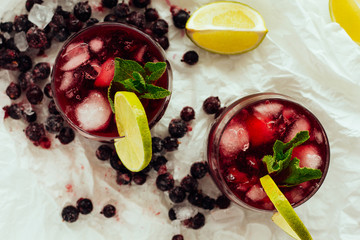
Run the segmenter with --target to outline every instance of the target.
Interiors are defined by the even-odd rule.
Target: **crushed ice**
[[[38,4],[34,4],[28,16],[29,21],[30,21],[40,28],[40,29],[44,29],[52,19],[52,18],[54,14],[54,9],[50,6],[46,6]]]

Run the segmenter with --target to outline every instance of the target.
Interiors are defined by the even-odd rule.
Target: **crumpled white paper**
[[[177,182],[189,172],[189,167],[192,162],[204,160],[205,143],[208,129],[213,119],[201,110],[203,100],[211,95],[219,96],[224,105],[251,93],[272,91],[289,95],[305,104],[321,121],[327,132],[331,149],[331,164],[323,186],[309,201],[295,209],[315,239],[354,240],[360,237],[360,177],[360,147],[360,48],[338,24],[331,22],[328,10],[328,0],[279,0],[275,1],[257,0],[241,1],[258,10],[264,18],[269,32],[261,45],[251,52],[236,56],[225,56],[209,53],[193,45],[183,32],[173,26],[168,6],[165,0],[153,0],[151,5],[158,9],[161,17],[169,21],[170,29],[169,36],[171,44],[167,52],[174,74],[172,98],[165,116],[152,130],[153,135],[165,137],[169,121],[176,116],[186,104],[195,108],[197,117],[192,123],[193,130],[181,139],[179,150],[165,155],[169,159],[168,166]],[[83,138],[78,134],[74,142],[65,146],[53,138],[51,150],[45,150],[35,146],[27,140],[23,131],[26,126],[25,122],[3,118],[3,111],[0,111],[0,239],[94,239],[98,240],[125,239],[151,240],[156,239],[170,239],[175,234],[183,234],[185,239],[272,240],[291,239],[270,221],[271,214],[258,213],[243,209],[233,204],[229,210],[200,211],[206,214],[206,225],[199,230],[185,229],[178,221],[171,222],[166,215],[171,204],[166,194],[157,190],[154,183],[157,174],[153,172],[143,186],[118,186],[115,182],[115,173],[110,167],[108,162],[101,162],[95,158],[95,149],[101,144]],[[62,222],[60,214],[63,207],[68,204],[75,204],[79,197],[89,197],[94,202],[94,211],[89,215],[81,215],[76,223],[70,224]],[[0,9],[1,20],[12,20],[14,16],[24,10],[24,0],[2,1]],[[188,66],[180,61],[183,53],[188,50],[196,50],[201,58],[195,66]],[[11,103],[4,92],[8,83],[6,71],[0,71],[0,101],[2,107]],[[204,192],[214,198],[220,193],[207,175],[199,184]],[[192,12],[202,5],[212,1],[200,0],[171,1]],[[115,218],[106,219],[98,213],[106,203],[115,203],[118,212]],[[48,58],[38,58],[37,61],[48,61],[52,63],[60,44],[53,44],[52,51],[48,52]],[[39,107],[40,119],[45,115],[46,107]],[[93,4],[101,1],[89,1]]]

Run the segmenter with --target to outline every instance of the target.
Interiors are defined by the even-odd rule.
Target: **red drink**
[[[252,95],[241,99],[229,106],[225,110],[212,126],[209,136],[207,153],[211,175],[220,189],[226,195],[237,204],[251,209],[270,210],[275,208],[262,188],[259,179],[268,173],[265,165],[261,159],[266,155],[273,155],[273,145],[277,139],[288,143],[299,131],[309,131],[310,139],[293,150],[293,157],[297,157],[300,161],[300,167],[306,167],[320,169],[323,173],[321,179],[308,181],[293,187],[279,187],[294,208],[307,200],[317,191],[324,179],[329,165],[329,146],[327,137],[323,128],[314,115],[305,108],[288,97],[278,94],[265,93]],[[280,179],[273,176],[275,182]]]
[[[77,33],[66,42],[57,57],[52,75],[52,86],[55,102],[58,108],[66,120],[83,135],[89,138],[102,141],[111,141],[118,136],[114,115],[111,110],[107,95],[108,87],[113,77],[114,71],[114,58],[118,57],[129,60],[133,60],[144,66],[146,62],[167,62],[167,69],[163,76],[154,83],[156,85],[166,89],[171,90],[171,79],[172,75],[169,63],[166,60],[164,52],[158,44],[147,35],[140,31],[134,28],[123,24],[115,23],[102,23],[87,28]],[[163,115],[171,96],[165,98],[158,100],[149,100],[145,99],[141,100],[146,112],[150,127],[152,127]]]

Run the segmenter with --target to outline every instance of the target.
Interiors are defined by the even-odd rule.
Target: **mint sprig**
[[[150,62],[146,63],[144,67],[135,61],[131,60],[127,60],[120,58],[115,58],[115,67],[114,76],[112,81],[108,89],[108,98],[111,107],[114,112],[114,104],[113,100],[114,94],[117,90],[124,90],[134,92],[138,95],[139,98],[154,99],[161,99],[171,94],[171,92],[161,87],[152,84],[159,79],[165,72],[167,66],[165,62],[155,62],[157,63]]]
[[[274,176],[278,176],[279,181],[277,181],[278,185],[283,186],[288,186],[288,187],[297,185],[303,182],[308,181],[313,179],[317,179],[321,178],[322,174],[321,170],[317,169],[307,168],[300,168],[299,163],[299,159],[295,158],[292,159],[292,152],[295,147],[300,145],[305,142],[310,138],[308,131],[301,131],[292,139],[286,143],[278,140],[274,143],[273,150],[273,156],[269,155],[264,156],[262,160],[265,164],[267,168],[269,174]]]

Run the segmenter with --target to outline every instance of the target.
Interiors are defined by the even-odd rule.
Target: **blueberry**
[[[219,196],[216,200],[216,202],[215,202],[217,206],[221,209],[225,209],[229,207],[230,205],[230,200],[224,195]]]
[[[71,223],[76,221],[77,220],[79,215],[79,211],[76,207],[72,206],[68,206],[64,207],[61,214],[64,221],[69,222]]]
[[[205,224],[205,217],[202,213],[198,213],[192,218],[191,218],[188,220],[186,225],[191,228],[194,229],[198,229],[204,226]]]
[[[32,71],[33,75],[33,76],[35,79],[36,80],[43,80],[49,77],[51,69],[50,66],[50,64],[46,62],[38,62],[34,67]]]
[[[172,237],[172,240],[184,240],[184,239],[183,235],[179,234],[175,235]]]
[[[114,9],[114,13],[117,17],[121,19],[127,17],[129,15],[130,11],[129,5],[123,2],[116,5],[116,7]]]
[[[136,174],[135,172],[132,178],[133,182],[138,185],[141,185],[145,183],[147,178],[147,174],[141,172],[137,172]]]
[[[187,200],[188,198],[189,203],[190,203],[195,206],[201,207],[202,205],[203,196],[200,192],[194,191],[196,192],[190,192],[190,195],[189,193]]]
[[[198,181],[196,179],[189,175],[188,175],[182,179],[180,184],[183,189],[187,192],[193,192],[197,190],[198,186]]]
[[[153,155],[152,160],[151,158],[151,163],[150,163],[152,167],[153,167],[155,171],[157,171],[161,168],[160,167],[166,164],[168,160],[163,156],[161,156]]]
[[[50,114],[52,114],[56,115],[60,114],[55,104],[54,100],[51,100],[48,105],[48,110]]]
[[[163,191],[167,191],[173,188],[174,186],[174,181],[173,176],[169,173],[165,173],[158,176],[156,180],[156,185],[159,190]]]
[[[175,27],[182,29],[184,29],[187,21],[188,20],[190,16],[189,13],[183,10],[180,10],[172,17]]]
[[[5,41],[5,48],[15,50],[18,52],[19,52],[19,50],[16,45],[15,42],[14,38],[12,37],[10,38],[9,39]]]
[[[18,68],[18,64],[19,52],[15,50],[11,49],[2,49],[0,52],[0,67],[10,70],[17,70]]]
[[[31,104],[40,104],[43,99],[43,93],[40,87],[34,84],[32,84],[28,89],[26,93],[26,96],[28,100]]]
[[[99,22],[99,20],[95,18],[91,18],[86,22],[86,26],[91,26]]]
[[[208,114],[214,114],[218,111],[219,111],[221,104],[220,99],[217,97],[211,96],[206,99],[203,104],[203,110]]]
[[[42,48],[46,46],[47,42],[48,42],[47,37],[44,31],[36,27],[31,27],[26,33],[26,39],[28,43],[29,47],[34,48]]]
[[[107,204],[100,213],[101,214],[103,214],[106,218],[110,218],[114,216],[115,216],[116,212],[116,210],[115,206],[111,205],[112,204]]]
[[[58,14],[64,17],[64,19],[68,19],[71,13],[67,11],[63,10],[61,6],[57,6],[57,8],[55,10],[55,14]]]
[[[163,150],[164,146],[163,146],[164,144],[162,139],[158,137],[152,137],[152,152],[155,153],[161,152]]]
[[[147,8],[145,12],[145,18],[147,22],[151,22],[156,21],[159,17],[159,15],[156,9],[152,8]]]
[[[102,0],[101,3],[102,1],[102,6],[103,6],[110,9],[116,6],[118,2],[118,0]]]
[[[7,107],[5,107],[6,109],[7,114],[13,119],[17,119],[15,120],[21,119],[22,115],[22,108],[17,104],[13,104]]]
[[[70,33],[66,27],[62,27],[64,28],[60,28],[56,33],[54,37],[57,41],[62,42],[66,40],[70,35]]]
[[[105,16],[104,21],[105,22],[118,22],[119,19],[118,18],[115,14],[109,14]]]
[[[187,126],[186,122],[181,119],[172,119],[170,123],[169,122],[168,131],[172,138],[179,138],[183,137],[186,133],[188,129]]]
[[[47,83],[44,88],[44,92],[45,96],[51,99],[53,98],[52,94],[51,83]]]
[[[74,6],[74,10],[73,11],[76,18],[83,22],[85,22],[91,17],[92,11],[91,7],[88,3],[88,1],[84,1],[86,2],[79,2]]]
[[[22,54],[19,56],[18,63],[19,64],[18,68],[20,72],[24,72],[29,71],[32,67],[32,60],[29,56],[25,54]]]
[[[24,72],[26,73],[21,73],[18,78],[19,84],[22,91],[23,89],[23,91],[27,89],[33,82],[34,84],[34,80],[32,72]]]
[[[169,208],[168,215],[168,216],[171,221],[176,220],[177,216],[176,218],[176,214],[173,208],[171,208],[170,210]]]
[[[183,108],[180,114],[181,119],[184,121],[188,122],[194,119],[195,119],[195,112],[193,108],[189,106],[187,106]]]
[[[118,171],[122,172],[126,172],[128,171],[124,165],[122,163],[116,152],[117,151],[113,151],[110,157],[110,164],[112,168]]]
[[[144,14],[139,12],[133,11],[126,17],[126,22],[139,28],[142,29],[145,27],[145,16]]]
[[[178,186],[174,188],[169,191],[169,197],[172,202],[177,203],[183,202],[186,197],[186,192],[184,188]]]
[[[78,198],[77,204],[77,208],[80,213],[85,215],[90,213],[93,209],[93,205],[91,200],[86,198],[80,198],[79,200]]]
[[[97,158],[100,160],[104,161],[109,159],[112,153],[113,153],[113,149],[107,145],[103,144],[104,145],[100,145],[97,149],[95,153]]]
[[[132,174],[129,172],[122,172],[118,171],[117,174],[116,180],[117,184],[122,185],[126,185],[130,184],[130,183],[132,179]]]
[[[20,97],[21,93],[21,89],[19,84],[13,82],[12,81],[6,89],[6,93],[9,98],[13,100],[18,99]]]
[[[32,141],[38,141],[43,137],[45,136],[45,130],[43,124],[39,124],[39,123],[34,122],[32,123],[31,123],[26,127],[25,132],[26,136]]]
[[[30,11],[32,8],[34,4],[41,4],[44,2],[41,0],[26,0],[25,7],[28,12],[30,12]]]
[[[8,21],[10,22],[5,22],[0,24],[0,28],[2,32],[4,32],[11,33],[13,30],[13,22],[12,22]]]
[[[130,0],[130,4],[131,4],[138,8],[144,8],[151,3],[151,0]]]
[[[25,110],[27,111],[23,111],[23,117],[27,122],[32,123],[30,122],[35,122],[37,119],[37,115],[35,111],[33,110]]]
[[[64,120],[63,119],[60,115],[50,115],[47,119],[45,125],[46,130],[51,133],[57,133],[62,129]]]
[[[201,206],[204,209],[210,210],[214,209],[215,205],[215,199],[211,198],[208,196],[204,196],[202,201]]]
[[[203,162],[195,162],[197,163],[193,163],[191,167],[190,172],[193,177],[197,179],[200,179],[204,177],[208,171],[208,168],[207,163]]]
[[[160,37],[156,37],[155,39],[165,51],[166,50],[169,48],[169,41],[167,37],[166,36],[162,36]]]
[[[58,135],[56,136],[62,144],[67,144],[73,141],[75,137],[75,133],[74,133],[73,129],[72,129],[68,127],[63,127],[60,131]]]
[[[193,65],[197,63],[199,58],[198,54],[196,53],[198,52],[192,51],[187,51],[183,56],[181,61],[186,63],[190,65]]]
[[[156,34],[156,35],[160,37],[161,36],[162,36],[167,33],[168,33],[168,24],[165,20],[161,19],[159,19],[155,21],[152,25],[152,32]]]
[[[45,31],[46,33],[50,33],[51,31],[52,30],[61,28],[66,27],[66,21],[63,15],[61,15],[61,13],[56,12],[52,18],[52,19],[48,26],[46,26]],[[70,12],[69,15],[70,17]],[[50,28],[52,27],[53,29]],[[47,36],[49,36],[48,34]]]
[[[168,151],[173,151],[177,149],[179,144],[178,139],[176,138],[171,137],[167,136],[169,137],[164,138],[164,148]]]
[[[67,29],[71,32],[77,32],[82,29],[82,28],[84,24],[82,21],[77,18],[72,14],[70,14],[70,16],[67,22]]]
[[[27,32],[29,28],[33,26],[33,25],[28,19],[28,15],[24,14],[24,15],[15,16],[14,23],[14,29],[16,32],[20,32],[22,31]]]

